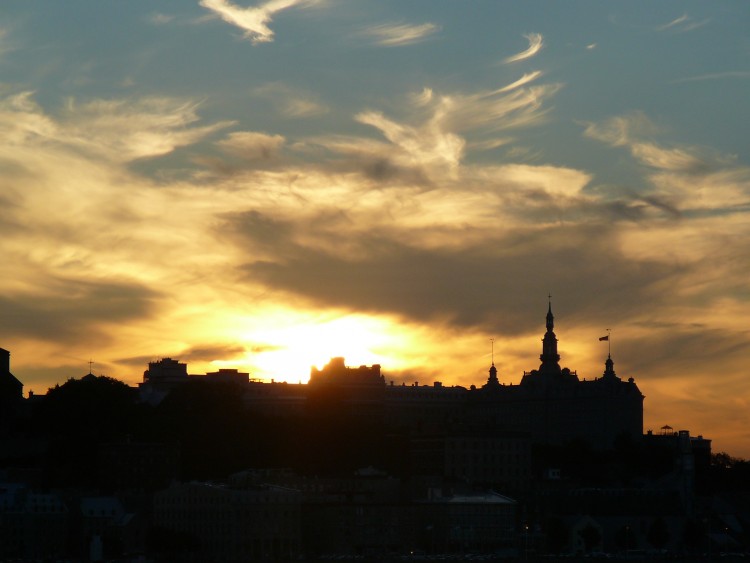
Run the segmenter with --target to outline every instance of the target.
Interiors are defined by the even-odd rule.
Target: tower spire
[[[551,306],[551,294],[548,294],[548,312],[546,318],[546,327],[548,332],[553,331],[554,327],[554,317],[552,313]]]
[[[497,370],[494,364],[494,338],[490,338],[491,346],[491,355],[492,361],[491,366],[489,370],[489,375],[487,383],[485,386],[486,387],[494,388],[499,386],[499,381],[497,377]]]
[[[559,360],[560,358],[557,348],[557,339],[554,330],[554,316],[551,307],[551,294],[548,294],[548,311],[546,317],[546,332],[543,338],[543,350],[540,356],[541,363],[540,368],[540,372],[560,372]]]
[[[611,329],[607,329],[607,335],[598,339],[601,341],[607,340],[608,350],[608,354],[607,358],[605,362],[605,370],[602,376],[606,379],[618,379],[614,370],[614,363],[611,357]]]

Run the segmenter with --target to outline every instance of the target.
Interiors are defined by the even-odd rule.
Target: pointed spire
[[[489,376],[485,387],[495,387],[499,386],[499,381],[497,377],[497,370],[494,363],[494,338],[491,338],[491,356],[492,360],[490,369],[489,370]]]
[[[549,302],[548,305],[548,311],[546,317],[546,332],[543,338],[543,350],[540,356],[541,363],[540,367],[540,371],[545,372],[555,372],[559,373],[561,369],[558,362],[560,358],[557,349],[557,338],[553,331],[554,327],[554,317],[551,308],[551,295],[548,295]]]
[[[551,294],[548,294],[548,312],[546,318],[546,327],[548,332],[553,331],[554,327],[554,317],[552,313],[551,306]]]

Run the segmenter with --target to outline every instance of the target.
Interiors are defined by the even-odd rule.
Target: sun
[[[261,336],[265,346],[252,354],[248,361],[254,368],[251,377],[256,379],[306,383],[309,377],[311,367],[321,367],[333,357],[344,357],[347,365],[387,364],[391,369],[400,362],[387,351],[399,348],[398,330],[393,322],[387,319],[356,314],[328,315],[310,315],[291,323],[286,322],[274,327],[266,327],[262,335],[252,334],[246,335],[246,339],[257,342]]]

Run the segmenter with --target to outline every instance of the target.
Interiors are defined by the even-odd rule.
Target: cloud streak
[[[534,81],[542,75],[542,71],[534,71],[534,72],[525,74],[522,78],[502,88],[497,91],[498,93],[502,93],[510,91],[521,87]]]
[[[744,70],[742,71],[729,71],[717,73],[712,73],[679,79],[671,82],[673,83],[683,83],[715,80],[736,79],[743,79],[750,78],[750,71]]]
[[[312,4],[317,0],[269,0],[256,7],[244,8],[231,3],[227,0],[201,0],[200,5],[218,15],[222,20],[243,30],[245,37],[255,44],[270,42],[274,40],[274,32],[269,26],[275,14],[279,12],[293,7]]]
[[[391,23],[375,25],[361,31],[361,35],[372,38],[377,45],[385,47],[396,47],[408,45],[424,41],[441,30],[440,26],[429,22],[422,24]]]
[[[665,24],[657,26],[655,29],[658,31],[667,31],[669,30],[681,33],[692,31],[702,27],[711,22],[710,18],[705,19],[700,21],[696,21],[691,17],[684,13],[683,15]]]
[[[73,99],[68,99],[62,119],[55,121],[44,113],[34,100],[32,92],[22,92],[0,100],[0,125],[7,141],[19,144],[26,142],[56,142],[114,160],[124,162],[167,154],[179,147],[192,144],[210,134],[229,126],[233,122],[222,122],[209,126],[191,127],[198,119],[196,112],[198,106],[196,102],[154,97],[140,99],[134,102],[123,99],[99,100],[78,103]]]
[[[347,156],[353,163],[359,161],[362,167],[371,171],[371,177],[382,179],[389,182],[403,180],[425,185],[433,184],[441,175],[456,179],[468,145],[485,149],[507,144],[512,140],[506,136],[497,138],[498,133],[531,127],[544,122],[547,110],[545,103],[559,90],[559,84],[528,85],[542,74],[534,71],[509,85],[498,89],[469,93],[439,94],[428,88],[410,98],[411,110],[407,119],[400,120],[376,110],[368,110],[358,113],[354,118],[359,122],[379,130],[387,142],[342,136],[315,138],[315,143]]]
[[[528,48],[521,52],[503,59],[503,63],[512,63],[528,59],[539,53],[543,47],[544,43],[542,34],[536,33],[531,33],[523,36],[528,40],[529,44]]]
[[[700,147],[682,146],[664,147],[650,139],[660,132],[643,113],[637,113],[613,118],[599,124],[588,123],[583,134],[612,146],[627,148],[634,160],[651,170],[645,176],[651,187],[652,192],[649,197],[656,199],[679,214],[688,211],[739,211],[750,207],[750,167],[736,165],[736,157],[717,154]]]
[[[309,118],[321,116],[330,112],[330,108],[318,100],[315,95],[279,82],[271,82],[255,88],[252,93],[261,98],[268,100],[284,117],[296,119],[297,118]]]

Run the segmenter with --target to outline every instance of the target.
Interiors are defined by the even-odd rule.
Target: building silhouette
[[[519,385],[500,385],[494,363],[490,368],[487,383],[468,397],[475,415],[505,428],[529,432],[531,441],[535,443],[563,444],[572,440],[583,440],[596,449],[608,449],[613,447],[617,438],[625,436],[638,441],[643,433],[643,396],[632,377],[624,382],[616,375],[612,358],[608,355],[602,376],[591,380],[579,379],[577,372],[561,366],[554,326],[554,318],[550,304],[548,309],[539,368],[525,372]]]
[[[10,351],[0,348],[0,406],[6,407],[17,404],[23,397],[23,384],[10,371]]]
[[[625,382],[615,373],[613,360],[609,354],[601,377],[581,380],[576,372],[561,366],[554,326],[554,318],[550,304],[548,309],[539,368],[525,372],[519,385],[501,384],[493,360],[487,381],[482,387],[444,386],[440,381],[429,385],[386,385],[380,365],[346,368],[343,358],[335,358],[321,370],[312,368],[307,398],[335,397],[339,405],[364,416],[383,415],[388,424],[409,429],[417,435],[434,433],[446,435],[457,430],[496,436],[501,432],[526,435],[531,443],[546,444],[564,444],[574,440],[584,441],[595,449],[604,450],[612,448],[618,438],[625,436],[637,442],[643,434],[643,396],[632,377]]]
[[[248,373],[225,369],[203,375],[188,374],[188,365],[171,358],[150,362],[139,387],[141,400],[156,405],[176,388],[191,381],[234,383],[241,389],[243,401],[248,411],[261,415],[282,418],[316,417],[336,413],[380,424],[385,428],[408,434],[412,441],[413,465],[439,474],[488,475],[487,466],[498,465],[497,459],[518,460],[518,468],[506,468],[498,473],[517,477],[528,471],[527,454],[517,457],[490,457],[482,468],[474,468],[447,451],[448,445],[461,441],[460,436],[476,434],[500,452],[509,443],[546,444],[560,445],[576,441],[584,442],[598,450],[611,449],[619,437],[639,441],[643,434],[643,395],[632,377],[624,381],[616,374],[612,357],[608,354],[601,377],[580,379],[577,372],[561,366],[551,302],[547,310],[539,368],[524,372],[520,384],[502,384],[493,360],[486,383],[479,387],[447,386],[438,381],[428,385],[418,383],[397,385],[387,382],[380,365],[348,367],[342,357],[333,358],[321,369],[312,367],[308,384],[250,381]]]

